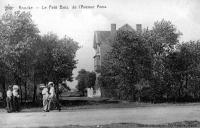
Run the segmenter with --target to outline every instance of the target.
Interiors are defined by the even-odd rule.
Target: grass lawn
[[[105,109],[122,108],[129,108],[146,107],[159,107],[163,106],[161,107],[177,106],[183,106],[192,105],[192,106],[196,105],[200,105],[200,103],[181,103],[177,104],[169,103],[163,103],[159,104],[145,103],[129,102],[120,102],[118,103],[94,103],[82,105],[68,105],[62,106],[62,110],[74,110],[91,109]],[[23,107],[22,112],[38,112],[42,111],[42,106],[40,107],[27,107],[29,108]]]
[[[200,103],[175,103],[177,104],[171,103],[162,103],[158,104],[146,103],[128,102],[121,102],[117,103],[105,103],[107,104],[101,103],[96,103],[87,105],[73,106],[63,106],[63,109],[69,110],[78,109],[100,109],[104,108],[108,109],[111,108],[109,109],[116,108],[130,108],[145,107],[156,107],[163,106],[161,107],[176,106],[181,106],[194,105],[192,106],[196,105],[200,105]]]
[[[200,122],[196,121],[184,121],[182,122],[178,122],[166,124],[156,125],[147,125],[143,124],[127,123],[120,123],[112,124],[102,125],[88,126],[84,126],[72,125],[60,127],[53,127],[56,128],[191,128],[191,127],[195,128],[199,128],[200,126]],[[52,128],[50,127],[39,127],[42,128]]]

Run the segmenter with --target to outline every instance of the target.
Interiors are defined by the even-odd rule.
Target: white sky
[[[78,71],[83,68],[90,71],[94,70],[93,65],[93,61],[94,51],[92,47],[93,41],[93,35],[95,30],[110,30],[110,23],[116,23],[118,28],[127,23],[131,25],[135,29],[135,24],[140,23],[144,27],[151,27],[155,21],[163,19],[171,21],[183,34],[180,41],[196,40],[200,39],[200,0],[0,0],[0,14],[4,13],[4,6],[9,4],[14,7],[15,11],[19,9],[19,5],[27,6],[40,7],[39,9],[34,9],[30,10],[34,21],[38,26],[42,34],[49,32],[55,33],[62,38],[65,34],[70,37],[79,42],[82,47],[77,53],[77,58],[79,61],[77,65],[77,69],[74,72],[74,77],[76,77]],[[69,5],[67,6],[76,5],[81,5],[79,4],[88,5],[95,5],[99,4],[108,6],[106,9],[96,9],[60,10],[61,9],[53,10],[42,10],[40,6],[58,5]],[[69,84],[72,86],[74,86],[78,83],[75,81]]]

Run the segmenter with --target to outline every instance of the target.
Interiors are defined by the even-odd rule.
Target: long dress
[[[7,93],[6,101],[7,105],[7,112],[12,112],[13,108],[13,104],[11,103],[13,103],[12,98],[12,91],[10,90],[8,90]]]
[[[42,92],[43,98],[43,109],[44,111],[48,111],[49,109],[48,110],[49,106],[48,108],[49,102],[48,104],[49,100],[48,102],[49,95],[48,92],[48,88],[44,87],[46,88],[43,88]]]
[[[55,97],[55,88],[54,87],[50,87],[49,96],[49,101],[48,110],[52,109],[52,103],[56,100],[54,99]]]

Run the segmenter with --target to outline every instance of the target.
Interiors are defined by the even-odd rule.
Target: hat
[[[12,89],[12,87],[14,86],[10,85],[9,84],[8,89]]]
[[[40,84],[39,88],[41,88],[41,89],[46,87],[45,84]]]
[[[13,90],[18,90],[19,88],[19,86],[17,85],[13,85]]]
[[[49,82],[48,85],[49,87],[49,85],[53,85],[53,82]]]

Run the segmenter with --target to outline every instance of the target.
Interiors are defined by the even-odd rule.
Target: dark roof
[[[97,49],[95,48],[97,48],[97,44],[99,44],[103,42],[105,43],[108,42],[111,37],[111,31],[95,31],[94,34],[93,48]],[[130,31],[136,31],[128,24],[127,24],[123,25],[123,26],[119,28],[119,30]]]
[[[109,37],[110,39],[111,32],[109,31],[95,31],[94,36],[93,48],[96,48],[98,43],[99,45],[101,42],[105,42],[108,41]]]

